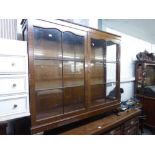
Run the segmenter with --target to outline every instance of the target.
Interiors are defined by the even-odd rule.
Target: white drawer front
[[[0,78],[0,87],[1,87],[0,91],[0,95],[14,93],[23,93],[27,92],[27,83],[26,79],[27,81],[26,75],[25,77],[23,76],[24,77],[10,78]]]
[[[20,73],[25,73],[27,72],[26,67],[26,57],[9,57],[1,56],[0,59],[0,74],[5,74]]]
[[[0,100],[0,116],[13,115],[11,114],[26,113],[27,111],[27,98],[25,97],[21,98],[23,97],[19,98],[6,100]]]
[[[27,55],[27,42],[25,41],[12,40],[4,39],[0,39],[0,55]]]

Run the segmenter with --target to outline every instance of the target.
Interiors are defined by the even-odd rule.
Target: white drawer
[[[5,117],[7,115],[17,114],[22,113],[26,113],[28,111],[27,107],[28,109],[27,103],[28,105],[27,97],[20,97],[22,98],[17,98],[5,100],[0,100],[0,117],[4,116]]]
[[[13,57],[5,56],[1,56],[0,59],[0,74],[6,74],[21,73],[25,73],[27,72],[27,68],[26,57],[21,57],[11,56]]]
[[[12,40],[4,39],[0,39],[0,55],[27,55],[27,42],[25,41]]]
[[[27,76],[20,76],[22,77],[18,76],[20,77],[9,77],[1,78],[0,76],[0,88],[1,86],[0,91],[0,95],[10,94],[17,93],[24,93],[28,91]]]

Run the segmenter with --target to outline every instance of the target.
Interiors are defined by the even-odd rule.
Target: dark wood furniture
[[[119,107],[120,97],[120,36],[115,35],[87,27],[60,20],[22,20],[23,30],[23,39],[28,41],[29,69],[30,102],[31,114],[31,123],[32,125],[31,129],[32,133],[41,132],[55,128],[93,116],[117,109]]]
[[[0,135],[6,135],[7,133],[7,124],[8,126],[7,122],[0,122]]]
[[[143,115],[145,119],[144,120],[144,125],[152,130],[153,133],[155,133],[155,90],[155,62],[142,61],[138,61],[136,62],[135,73],[135,78],[136,76],[135,85],[135,93],[137,98],[139,98],[142,104]]]
[[[95,121],[90,122],[73,129],[60,133],[63,135],[138,135],[139,133],[139,116],[141,113],[141,111],[136,109],[132,110],[131,109],[124,112],[121,112],[116,115],[117,114],[110,115],[99,119]]]

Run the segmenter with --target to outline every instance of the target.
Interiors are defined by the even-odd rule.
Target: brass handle
[[[99,126],[96,128],[100,129],[103,127]]]

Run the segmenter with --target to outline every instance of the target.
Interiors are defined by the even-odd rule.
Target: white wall
[[[134,66],[134,62],[136,59],[136,54],[145,50],[146,50],[149,52],[154,52],[155,54],[155,45],[153,45],[150,43],[139,39],[125,34],[109,28],[106,28],[106,31],[119,35],[122,37],[121,42],[121,73],[120,71],[121,77],[121,88],[125,89],[124,90],[124,94],[123,92],[121,100],[123,101],[127,100],[132,97],[134,97],[134,85],[135,75]]]

